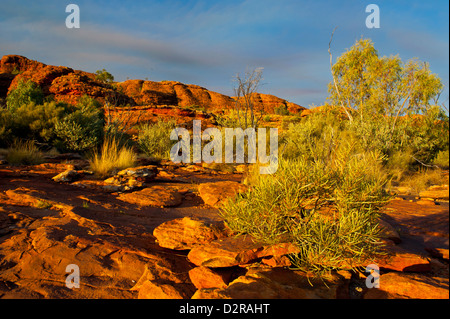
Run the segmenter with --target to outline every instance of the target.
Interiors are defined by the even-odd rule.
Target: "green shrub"
[[[11,116],[11,128],[15,136],[20,138],[34,140],[43,143],[52,143],[56,137],[55,129],[55,125],[66,113],[67,107],[64,103],[46,102],[42,104],[37,104],[32,102],[27,104],[26,104],[19,107],[12,112],[10,110]]]
[[[280,115],[290,115],[290,113],[287,107],[287,105],[280,105],[279,107],[275,107],[274,110],[275,114]]]
[[[239,195],[225,204],[221,210],[221,214],[230,228],[239,233],[251,234],[258,241],[270,244],[285,242],[293,242],[301,252],[292,257],[293,265],[304,270],[319,273],[336,268],[351,268],[363,260],[367,261],[378,253],[378,220],[380,208],[387,204],[390,198],[384,190],[386,179],[381,169],[382,161],[378,153],[355,153],[356,149],[351,143],[333,144],[333,152],[328,161],[315,161],[305,156],[300,156],[296,159],[280,159],[278,170],[274,175],[263,175],[253,178],[254,184],[248,192]]]
[[[340,140],[338,136],[345,130],[345,122],[339,120],[334,112],[330,111],[325,113],[314,113],[304,119],[302,119],[297,123],[290,123],[287,130],[282,133],[279,142],[283,157],[287,159],[295,159],[301,156],[305,156],[310,159],[323,159],[330,154],[330,145]]]
[[[448,149],[444,151],[439,151],[433,161],[433,164],[438,166],[439,167],[444,169],[448,169],[449,167],[449,151]]]
[[[27,105],[32,102],[36,104],[43,104],[44,100],[44,95],[41,88],[34,82],[30,80],[26,81],[20,79],[16,87],[9,92],[6,99],[7,108],[14,112],[18,108],[24,105]]]
[[[0,107],[0,147],[4,147],[8,145],[11,135],[11,126],[12,118],[10,112],[4,107]]]
[[[104,69],[100,70],[98,70],[94,73],[96,73],[96,79],[101,82],[104,83],[112,83],[114,80],[114,76],[110,73],[108,72]]]
[[[132,136],[128,133],[127,134],[126,129],[123,124],[118,121],[113,121],[108,124],[105,125],[103,129],[103,138],[106,139],[115,139],[119,145],[120,146],[126,146],[130,147],[134,145],[136,143],[132,140]]]
[[[59,150],[66,152],[68,151],[83,152],[93,149],[98,146],[102,139],[103,135],[104,115],[99,103],[93,99],[86,96],[84,96],[74,108],[74,110],[63,118],[55,123],[55,131],[58,139],[55,144]]]
[[[280,148],[286,158],[296,158],[301,155],[307,155],[312,159],[325,158],[329,153],[331,141],[353,140],[361,153],[375,150],[384,156],[385,168],[394,175],[399,176],[424,164],[430,165],[439,152],[448,150],[449,133],[448,118],[438,107],[432,107],[423,115],[397,118],[373,115],[369,118],[363,119],[356,117],[351,122],[341,117],[335,110],[331,109],[324,113],[314,113],[303,119],[298,123],[291,123],[283,133],[280,144],[284,144]]]
[[[12,165],[32,165],[39,164],[43,162],[43,155],[35,145],[32,141],[23,141],[15,140],[11,146],[7,149],[6,158],[7,162]]]
[[[215,115],[215,119],[219,127],[228,128],[235,128],[240,127],[238,112],[233,109],[226,113],[228,114],[219,115]],[[241,118],[241,123],[244,123],[245,120]]]
[[[105,177],[123,169],[131,167],[136,164],[137,157],[133,149],[125,146],[120,147],[118,142],[114,139],[105,139],[101,148],[100,153],[94,152],[92,156],[89,161],[91,170],[95,172],[99,177]]]
[[[177,142],[170,140],[170,135],[171,131],[175,128],[175,122],[173,121],[163,122],[165,121],[159,121],[153,124],[145,124],[141,126],[138,130],[138,136],[137,143],[141,151],[145,153],[147,156],[157,158],[169,158],[170,151],[171,147]]]

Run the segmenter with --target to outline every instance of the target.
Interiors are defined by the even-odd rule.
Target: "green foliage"
[[[239,120],[238,111],[231,109],[233,110],[229,110],[226,114],[220,115],[214,115],[218,126],[224,128],[234,128],[241,127],[239,123]]]
[[[141,151],[145,153],[147,156],[157,158],[169,158],[169,154],[171,148],[175,142],[170,140],[170,135],[171,131],[175,128],[175,121],[169,121],[167,122],[163,121],[159,121],[153,124],[145,124],[140,127],[138,135],[137,143]]]
[[[100,70],[98,70],[94,73],[96,73],[96,79],[103,83],[112,83],[114,80],[114,76],[110,73],[108,72],[104,69]]]
[[[0,106],[0,147],[3,147],[7,145],[11,135],[11,123],[12,119],[11,114],[8,109],[5,108],[7,107]]]
[[[314,113],[296,123],[290,123],[287,130],[283,131],[279,141],[283,157],[289,159],[295,159],[303,155],[310,160],[315,160],[324,159],[329,156],[331,150],[330,143],[337,140],[338,134],[343,131],[346,123],[339,119],[339,113],[334,109],[330,109],[323,113]]]
[[[332,72],[336,83],[329,83],[330,100],[336,105],[356,110],[361,120],[368,120],[370,116],[376,114],[396,117],[407,114],[416,114],[427,109],[432,101],[438,96],[443,87],[439,78],[429,70],[428,64],[413,60],[403,63],[398,56],[380,57],[375,49],[371,40],[367,39],[360,39],[336,61],[332,68]]]
[[[260,241],[271,243],[286,241],[295,243],[301,252],[291,258],[294,265],[306,271],[321,272],[336,268],[349,268],[361,261],[369,259],[379,252],[377,219],[380,208],[387,203],[390,198],[385,190],[392,178],[406,181],[415,189],[422,189],[434,183],[442,182],[441,173],[435,170],[421,172],[408,182],[407,178],[412,168],[423,166],[422,161],[431,162],[448,154],[448,118],[439,107],[429,106],[423,115],[394,117],[372,114],[362,118],[358,116],[351,121],[346,119],[340,108],[330,106],[323,112],[314,113],[296,123],[291,123],[279,140],[281,153],[278,171],[274,175],[260,176],[252,172],[247,180],[251,182],[251,190],[229,201],[220,212],[232,229],[240,233],[248,233]]]
[[[131,146],[135,144],[130,134],[126,132],[127,130],[121,122],[117,121],[111,121],[111,122],[104,125],[103,131],[103,138],[106,139],[112,139],[116,140],[119,145],[122,146]]]
[[[56,122],[62,118],[67,110],[67,106],[62,103],[50,102],[46,102],[42,104],[36,104],[33,102],[18,107],[12,114],[12,119],[11,126],[15,136],[26,139],[33,140],[43,143],[48,143],[53,141],[56,136],[54,127],[55,127]]]
[[[57,137],[56,145],[58,149],[65,151],[84,152],[93,149],[98,146],[102,139],[103,133],[104,115],[99,103],[91,97],[83,96],[73,110],[63,118],[55,123],[55,130]]]
[[[381,160],[376,153],[357,153],[354,145],[349,143],[334,144],[332,154],[328,161],[313,161],[304,156],[291,160],[281,159],[277,173],[270,175],[263,175],[253,178],[254,184],[248,192],[239,195],[233,200],[228,201],[221,209],[221,214],[230,228],[239,233],[251,234],[258,241],[271,244],[285,242],[292,242],[300,249],[300,253],[292,257],[295,266],[306,271],[320,272],[337,268],[351,268],[360,261],[372,258],[378,251],[378,211],[388,202],[389,197],[382,187],[387,182],[380,170]]]
[[[448,150],[440,151],[438,152],[434,160],[433,159],[433,164],[444,169],[448,169],[449,167],[449,150],[447,149]]]
[[[398,118],[384,116],[372,115],[369,120],[361,120],[358,116],[352,121],[343,118],[339,108],[331,108],[319,113],[314,113],[296,123],[290,124],[281,137],[280,148],[286,158],[294,159],[300,156],[307,156],[310,160],[326,159],[331,153],[333,141],[354,141],[360,152],[376,151],[383,156],[385,169],[394,175],[400,176],[417,166],[431,164],[438,153],[448,150],[449,136],[449,125],[448,118],[438,106],[430,106],[425,114]]]
[[[44,200],[38,200],[35,205],[36,208],[43,209],[50,209],[53,205],[51,203]]]
[[[280,115],[290,115],[290,113],[286,105],[280,105],[280,106],[275,108],[274,110],[275,114]]]
[[[11,74],[16,75],[20,74],[24,71],[21,71],[15,66],[13,70],[12,69]]]
[[[27,81],[20,79],[16,86],[8,95],[6,99],[7,108],[13,112],[20,107],[32,103],[39,104],[43,104],[44,99],[44,95],[41,88],[37,84],[31,80]]]

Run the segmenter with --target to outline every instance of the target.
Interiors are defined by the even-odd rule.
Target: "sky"
[[[413,58],[429,63],[431,71],[440,77],[445,87],[438,103],[449,106],[449,4],[447,0],[412,1],[310,0],[158,0],[136,1],[32,0],[2,0],[0,7],[0,55],[17,54],[51,65],[60,65],[90,72],[106,68],[119,82],[128,79],[168,80],[199,85],[213,91],[232,96],[235,76],[259,67],[264,68],[259,92],[274,95],[305,107],[324,104],[328,95],[327,86],[331,79],[328,46],[332,31],[336,28],[331,47],[334,61],[360,38],[371,38],[380,56],[398,55],[404,62]],[[78,5],[80,12],[80,28],[66,28],[66,19],[71,13],[66,13],[66,6],[71,3]],[[379,7],[380,28],[366,27],[366,18],[372,13],[365,10],[372,3]]]

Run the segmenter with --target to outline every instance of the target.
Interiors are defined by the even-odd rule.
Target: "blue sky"
[[[449,1],[363,1],[357,0],[335,1],[265,0],[197,0],[185,1],[177,0],[119,1],[49,0],[45,1],[15,0],[3,0],[0,9],[0,55],[17,54],[52,65],[61,65],[92,72],[104,68],[114,75],[117,81],[129,79],[170,80],[199,85],[227,95],[232,95],[233,76],[249,68],[264,67],[263,82],[259,92],[275,95],[306,107],[323,104],[327,96],[327,85],[331,80],[328,51],[328,44],[332,30],[338,26],[331,45],[334,60],[361,37],[372,39],[380,55],[399,55],[403,61],[413,58],[429,62],[432,72],[437,73],[446,87],[439,100],[449,108]],[[71,2],[80,7],[80,29],[69,29],[65,27],[66,7]],[[368,29],[365,24],[366,16],[365,8],[372,2],[380,7],[380,29]]]

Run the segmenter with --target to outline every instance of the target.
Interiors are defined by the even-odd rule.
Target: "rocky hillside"
[[[56,100],[75,104],[81,95],[87,95],[102,101],[109,94],[113,93],[110,86],[97,80],[95,74],[61,66],[52,66],[17,55],[5,55],[0,62],[0,97],[5,98],[8,92],[15,87],[20,79],[31,80],[40,85],[46,95],[53,95]],[[211,91],[197,85],[180,83],[175,81],[164,81],[160,82],[139,80],[127,80],[127,81],[115,83],[121,88],[123,93],[118,96],[120,104],[161,106],[162,105],[170,105],[183,107],[196,106],[209,110],[220,110],[229,109],[234,106],[234,98],[215,92]],[[255,93],[254,98],[256,107],[263,108],[269,113],[273,113],[276,107],[285,106],[293,113],[299,113],[305,108],[272,95]]]

